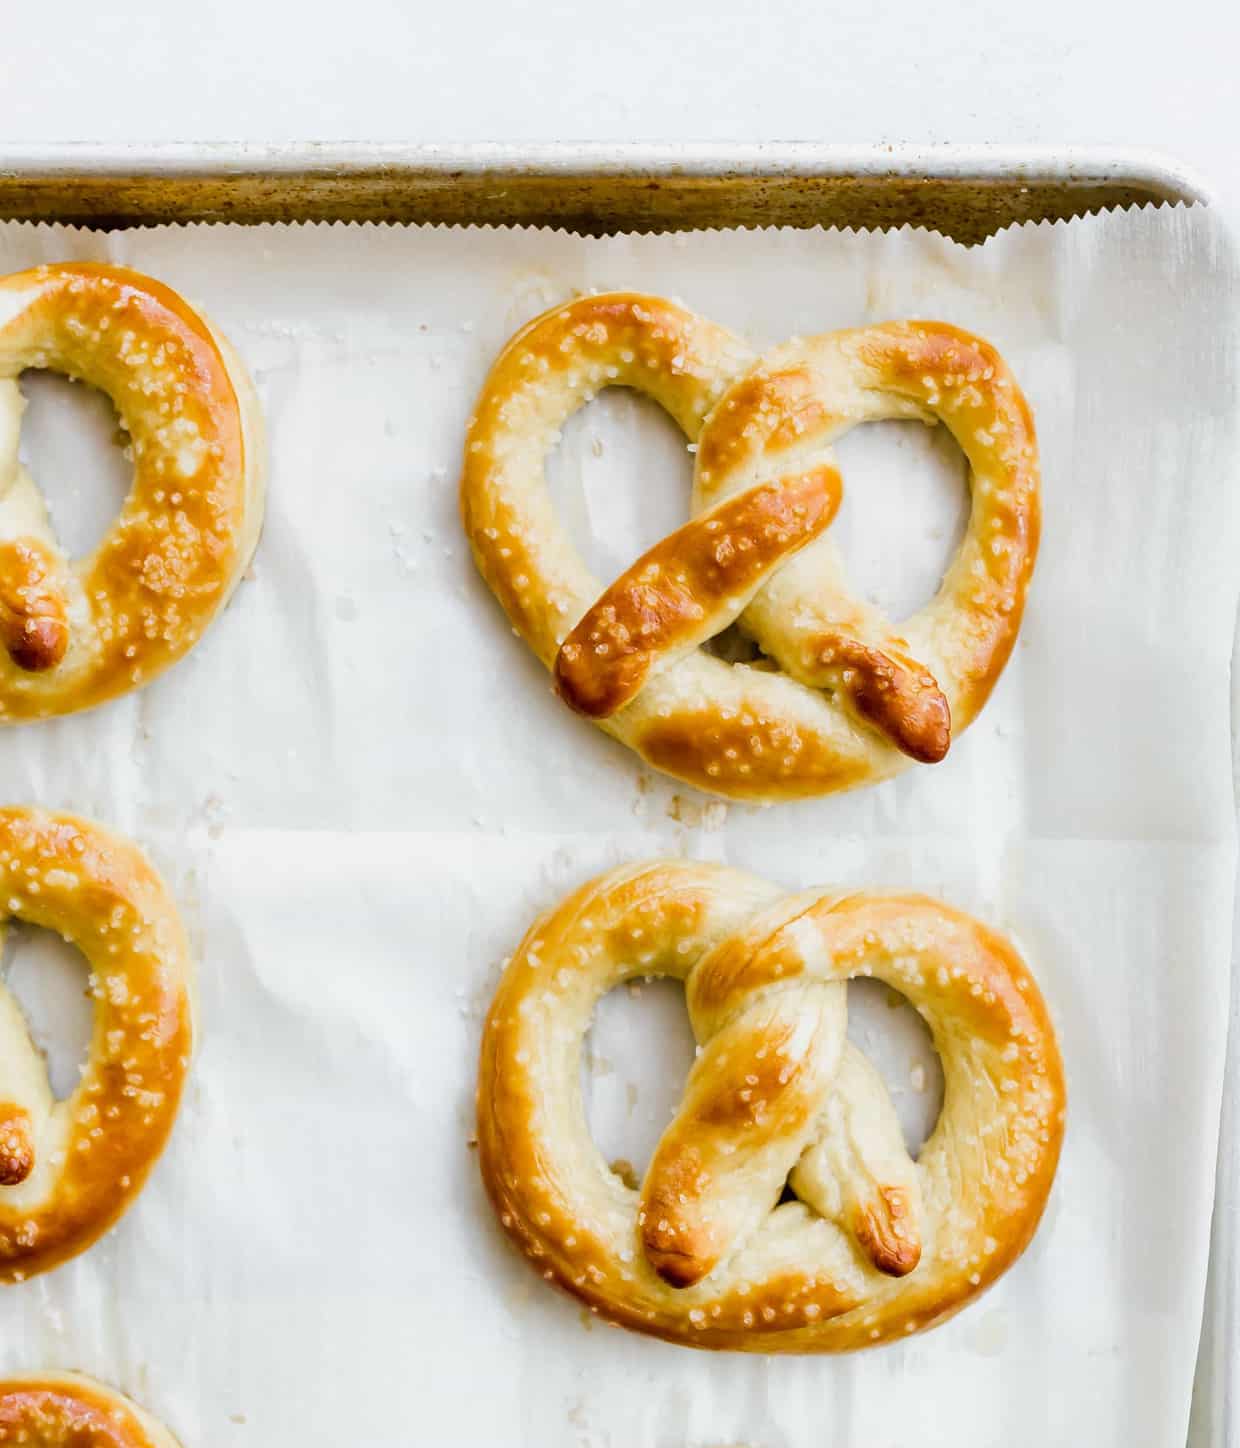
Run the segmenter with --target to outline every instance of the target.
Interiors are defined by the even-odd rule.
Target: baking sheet
[[[13,219],[70,221],[109,228],[189,221],[377,221],[559,225],[587,234],[760,225],[931,226],[964,241],[980,241],[1006,224],[1032,219],[1066,218],[1120,205],[1208,200],[1210,188],[1181,164],[1147,148],[890,143],[736,142],[365,142],[6,143],[0,179],[0,216]]]
[[[118,1382],[195,1444],[360,1441],[368,1444],[683,1445],[1170,1443],[1183,1440],[1202,1309],[1228,997],[1234,850],[1227,679],[1236,599],[1234,264],[1207,211],[1177,207],[1022,228],[969,251],[932,234],[730,233],[590,240],[555,233],[354,227],[169,229],[102,236],[12,225],[0,229],[3,269],[66,256],[108,258],[153,271],[203,305],[252,366],[268,416],[273,464],[266,529],[251,578],[199,649],[154,687],[88,716],[6,733],[0,763],[3,796],[93,813],[146,842],[180,893],[200,957],[204,1031],[193,1086],[171,1151],[134,1211],[91,1255],[0,1297],[0,1370],[73,1365]],[[1023,1261],[980,1303],[935,1333],[850,1359],[709,1357],[604,1329],[512,1257],[489,1219],[470,1146],[476,1039],[500,963],[534,915],[597,868],[662,851],[727,860],[789,884],[905,885],[941,894],[1017,935],[1060,1024],[1072,1105],[1063,1164],[1044,1226]],[[895,316],[934,315],[983,332],[1006,353],[1036,408],[1045,474],[1045,542],[1020,646],[989,708],[943,763],[860,794],[764,811],[714,803],[643,771],[629,754],[563,710],[476,577],[457,523],[455,480],[465,419],[493,354],[518,324],[576,289],[636,285],[677,296],[763,345],[795,334]],[[841,449],[849,494],[839,526],[860,585],[897,604],[924,598],[950,545],[960,497],[950,447],[916,427],[887,426]],[[670,426],[629,398],[602,399],[569,430],[553,471],[567,518],[603,574],[683,517],[689,461]],[[587,1085],[607,1155],[640,1153],[658,1131],[686,1057],[666,989],[606,1003]],[[885,1058],[911,1133],[923,1125],[933,1082],[914,1090],[920,1043],[906,1033]],[[32,458],[60,525],[83,487],[79,469],[48,473]],[[870,1000],[861,1036],[885,1035],[881,1001]]]

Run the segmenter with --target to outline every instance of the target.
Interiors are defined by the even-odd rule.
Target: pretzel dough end
[[[905,1191],[898,1187],[880,1187],[878,1193],[881,1203],[881,1210],[872,1206],[858,1210],[853,1225],[853,1232],[858,1244],[879,1271],[889,1276],[905,1277],[916,1268],[921,1258],[921,1243],[913,1232],[904,1230],[903,1224],[910,1216],[910,1205]]]
[[[67,650],[69,637],[64,594],[52,577],[54,563],[46,547],[33,538],[0,542],[0,640],[16,666],[26,672],[41,672],[59,665]]]
[[[0,1106],[0,1186],[14,1187],[27,1180],[34,1168],[35,1158],[32,1125],[29,1115],[22,1107],[3,1102]]]

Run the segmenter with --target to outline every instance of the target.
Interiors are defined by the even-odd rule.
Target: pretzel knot
[[[739,338],[659,297],[616,293],[582,298],[534,320],[508,343],[489,375],[470,423],[461,488],[463,519],[480,570],[520,634],[554,675],[559,695],[655,766],[705,790],[739,799],[766,801],[825,793],[881,779],[914,761],[936,762],[982,707],[1013,648],[1036,555],[1040,523],[1037,450],[1032,416],[1009,370],[987,342],[940,322],[891,323],[791,342],[755,359]],[[972,504],[967,533],[933,601],[898,627],[850,592],[827,529],[840,505],[842,482],[828,452],[833,441],[859,422],[884,418],[943,420],[970,463]],[[571,413],[611,384],[635,387],[663,405],[696,447],[692,518],[604,589],[591,575],[553,512],[544,462]],[[763,658],[753,667],[726,664],[699,647],[735,622],[758,644]]]
[[[1057,1043],[1038,989],[1012,946],[977,921],[922,896],[810,893],[790,895],[751,876],[709,865],[657,862],[612,872],[588,884],[534,925],[507,968],[485,1024],[477,1099],[479,1164],[503,1228],[543,1274],[616,1324],[692,1346],[769,1351],[844,1351],[912,1333],[942,1321],[995,1281],[1025,1249],[1041,1216],[1059,1159],[1066,1094]],[[661,1139],[638,1194],[607,1168],[590,1136],[580,1097],[581,1044],[598,998],[625,980],[653,975],[682,978],[699,1049],[680,1108]],[[915,1163],[906,1152],[895,1112],[875,1069],[845,1040],[847,979],[872,975],[908,996],[927,1022],[943,1064],[946,1096],[938,1122]]]
[[[82,950],[89,964],[97,1019],[88,1060],[73,1095],[57,1102],[17,1001],[0,982],[0,1282],[17,1282],[57,1266],[84,1250],[115,1222],[139,1192],[171,1133],[188,1069],[192,1045],[191,967],[183,929],[165,886],[139,849],[99,827],[71,816],[11,807],[0,811],[0,912],[55,931]]]
[[[190,649],[226,600],[249,562],[261,527],[264,477],[261,418],[247,373],[226,340],[169,287],[122,267],[74,263],[44,266],[0,279],[0,723],[85,709],[149,681]],[[23,402],[16,378],[30,367],[56,369],[95,385],[111,397],[130,440],[135,478],[118,518],[90,557],[71,562],[54,537],[43,497],[17,456]]]
[[[88,1377],[73,1373],[54,1373],[0,1381],[0,1445],[23,1445],[27,1448],[179,1448],[171,1433],[125,1396]]]

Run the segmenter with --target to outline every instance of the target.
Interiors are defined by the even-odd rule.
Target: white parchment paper
[[[268,417],[272,466],[266,526],[252,576],[194,654],[149,689],[84,717],[17,729],[0,738],[0,795],[95,815],[147,843],[180,895],[200,957],[201,1053],[173,1145],[136,1208],[99,1247],[58,1273],[0,1293],[0,1371],[72,1365],[116,1382],[169,1422],[186,1445],[454,1444],[504,1448],[769,1448],[1172,1443],[1183,1441],[1202,1312],[1228,1004],[1234,856],[1228,672],[1239,574],[1233,260],[1207,212],[1177,208],[1015,229],[974,250],[930,234],[742,233],[594,240],[541,232],[335,227],[161,229],[106,237],[50,228],[0,227],[3,270],[64,257],[116,259],[161,276],[204,307],[251,365]],[[599,868],[665,851],[726,860],[788,884],[904,885],[940,894],[1017,936],[1060,1027],[1071,1096],[1066,1152],[1045,1222],[1028,1253],[996,1289],[946,1327],[902,1344],[842,1359],[708,1356],[594,1325],[512,1255],[490,1219],[471,1148],[476,1041],[500,964],[535,914]],[[662,779],[562,708],[476,575],[457,522],[456,478],[465,419],[491,359],[515,327],[546,305],[592,286],[670,293],[762,344],[885,317],[936,316],[985,333],[1006,354],[1034,405],[1043,450],[1043,549],[1020,644],[990,706],[942,764],[853,795],[764,811],[716,804]],[[952,446],[919,426],[887,424],[841,449],[849,496],[839,526],[858,585],[905,609],[930,594],[962,513],[961,473]],[[607,396],[577,419],[554,462],[555,487],[577,536],[605,576],[684,517],[689,459],[672,425],[637,399]],[[689,1052],[671,992],[654,988],[605,1003],[586,1085],[608,1155],[647,1151],[677,1094]],[[78,462],[46,394],[30,416],[33,462],[65,537],[115,501],[115,480]],[[933,1086],[906,1020],[885,1047],[885,1068],[912,1134],[933,1114]],[[21,935],[12,976],[56,975],[45,945]],[[882,1001],[868,1000],[863,1039],[885,1035]],[[96,444],[106,412],[72,408]]]

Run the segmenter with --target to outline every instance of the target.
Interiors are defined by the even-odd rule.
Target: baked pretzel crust
[[[121,1393],[80,1374],[58,1373],[0,1380],[0,1445],[24,1445],[28,1448],[179,1448],[170,1432]]]
[[[89,991],[95,1002],[95,1025],[88,1059],[76,1090],[66,1100],[56,1101],[16,1000],[0,985],[0,1281],[17,1282],[54,1268],[88,1248],[133,1202],[166,1144],[176,1116],[190,1062],[193,1041],[192,970],[183,927],[165,885],[138,847],[83,819],[26,808],[0,808],[0,903],[5,913],[57,932],[83,952],[91,971]]]
[[[477,1095],[479,1159],[484,1183],[505,1232],[544,1276],[617,1325],[690,1346],[765,1352],[847,1351],[898,1338],[942,1322],[990,1286],[1021,1255],[1041,1218],[1059,1158],[1066,1099],[1060,1054],[1045,1005],[1026,967],[1009,942],[967,915],[922,896],[807,892],[791,896],[751,876],[712,865],[658,861],[611,872],[588,883],[533,925],[505,971],[484,1027]],[[590,1136],[579,1091],[581,1043],[598,999],[625,980],[653,975],[682,978],[699,1049],[679,1111],[664,1134],[638,1193],[607,1167]],[[910,999],[931,1028],[946,1079],[943,1112],[915,1163],[908,1157],[894,1110],[876,1072],[845,1039],[847,979],[880,978]],[[798,1199],[779,1204],[786,1183]]]
[[[150,681],[190,649],[225,602],[250,561],[261,528],[265,471],[261,416],[247,372],[227,341],[172,288],[126,268],[85,262],[43,266],[0,279],[0,722],[17,722],[89,708]],[[55,369],[96,386],[111,398],[129,437],[134,466],[132,485],[114,524],[90,556],[69,561],[52,533],[43,498],[16,456],[22,401],[16,378],[29,367]]]
[[[537,318],[510,340],[491,370],[469,425],[461,486],[462,517],[478,567],[518,632],[551,671],[562,698],[657,768],[725,798],[767,802],[822,794],[880,780],[916,762],[936,763],[984,705],[1015,644],[1040,534],[1038,457],[1032,415],[1008,367],[989,343],[942,322],[890,323],[795,341],[755,358],[738,338],[670,301],[635,293],[582,297]],[[966,535],[933,601],[897,626],[850,591],[827,528],[839,504],[840,478],[830,460],[830,444],[856,424],[885,417],[944,422],[969,461],[972,503]],[[635,387],[664,406],[696,449],[692,519],[606,587],[592,577],[553,511],[544,465],[568,418],[603,387]],[[765,656],[754,666],[726,664],[698,647],[735,621]]]

